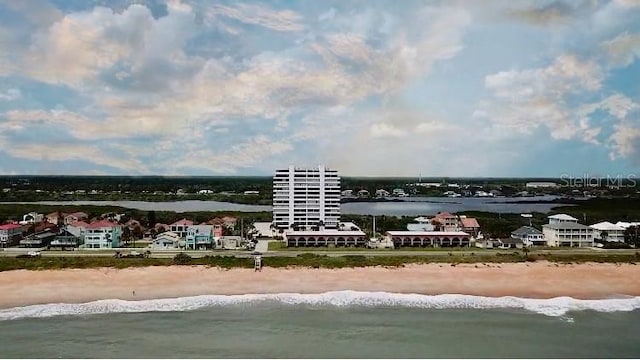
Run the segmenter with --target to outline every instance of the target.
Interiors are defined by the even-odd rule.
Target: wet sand
[[[370,267],[366,268],[323,269],[295,268],[282,269],[264,268],[260,273],[250,269],[237,269],[227,270],[202,266],[178,266],[114,269],[109,268],[32,271],[24,270],[0,272],[0,308],[47,303],[78,303],[104,299],[118,299],[135,300],[217,294],[294,293],[320,293],[328,291],[347,290],[429,294],[463,294],[495,297],[512,296],[535,298],[547,298],[566,296],[583,299],[600,299],[627,295],[640,297],[640,265],[624,264],[603,264],[591,263],[566,265],[544,262],[529,263],[484,264],[461,264],[454,266],[446,264],[409,265],[399,268]]]

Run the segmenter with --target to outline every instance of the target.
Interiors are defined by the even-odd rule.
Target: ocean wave
[[[513,297],[489,297],[451,294],[435,295],[409,294],[378,292],[335,291],[318,294],[281,293],[277,294],[217,295],[212,295],[132,301],[122,300],[102,300],[77,304],[62,303],[26,306],[0,310],[0,321],[27,318],[40,318],[67,315],[88,315],[116,313],[165,312],[188,311],[208,307],[275,302],[286,305],[330,306],[335,307],[400,307],[430,309],[521,309],[549,316],[561,317],[570,312],[588,310],[602,312],[633,311],[640,308],[640,297],[631,297],[595,300],[584,300],[567,297],[559,297],[547,299],[537,299]]]

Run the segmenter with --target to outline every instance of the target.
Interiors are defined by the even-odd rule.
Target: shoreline
[[[408,293],[428,295],[455,294],[494,297],[509,296],[542,299],[566,296],[578,299],[605,299],[628,296],[640,296],[640,265],[603,263],[561,264],[541,261],[536,263],[438,264],[407,265],[397,268],[375,267],[358,268],[318,269],[297,267],[276,269],[266,267],[260,272],[236,268],[227,270],[199,265],[187,266],[163,266],[117,269],[110,268],[47,270],[14,270],[0,273],[0,308],[56,303],[83,303],[105,299],[142,300],[208,295],[232,295],[288,293],[315,294],[333,291],[348,290],[370,292]]]

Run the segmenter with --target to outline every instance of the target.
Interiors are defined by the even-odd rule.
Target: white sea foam
[[[536,299],[512,297],[489,297],[451,294],[437,295],[405,294],[380,292],[336,291],[316,294],[281,293],[277,294],[219,295],[208,295],[188,297],[133,301],[119,300],[103,300],[77,304],[68,304],[64,303],[26,306],[0,310],[0,320],[9,320],[25,318],[37,318],[67,315],[90,315],[94,314],[187,311],[205,307],[272,302],[290,305],[327,306],[344,307],[401,307],[431,309],[496,309],[500,308],[521,309],[549,316],[564,316],[567,312],[589,310],[601,312],[632,311],[640,308],[640,297],[631,297],[596,300],[584,300],[567,297],[559,297],[548,299]]]

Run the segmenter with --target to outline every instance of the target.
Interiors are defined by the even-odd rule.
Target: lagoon
[[[365,215],[413,216],[426,215],[433,215],[440,211],[454,212],[473,211],[481,211],[499,213],[517,213],[538,212],[547,213],[554,207],[566,205],[550,202],[558,198],[551,196],[530,198],[452,198],[430,197],[416,197],[404,198],[402,202],[356,202],[340,204],[342,214]],[[149,211],[195,212],[204,211],[222,211],[255,212],[271,211],[271,205],[255,205],[228,203],[229,202],[191,200],[167,202],[128,201],[50,201],[28,202],[5,202],[5,204],[33,204],[61,206],[66,205],[89,206],[114,206]],[[535,200],[535,203],[520,203],[524,200]]]

